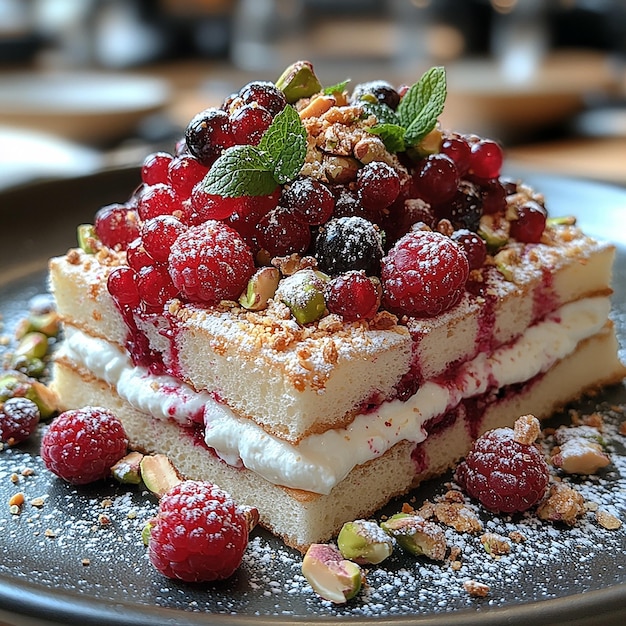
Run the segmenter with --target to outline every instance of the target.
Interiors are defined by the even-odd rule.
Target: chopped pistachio
[[[280,277],[280,273],[278,269],[274,267],[263,267],[258,269],[249,281],[246,289],[239,299],[241,306],[247,309],[255,311],[261,310],[267,307],[269,299],[273,297],[279,284]]]
[[[393,548],[393,540],[376,522],[367,520],[356,520],[356,521],[344,523],[337,540],[339,549],[344,557],[358,563],[371,564],[378,564],[391,555]]]
[[[278,79],[275,84],[284,94],[288,103],[292,104],[300,99],[309,97],[321,91],[322,86],[314,72],[313,65],[308,61],[297,61],[287,67]]]
[[[77,228],[77,237],[78,245],[86,254],[94,254],[97,250],[95,243],[98,239],[94,226],[91,224],[80,224]]]

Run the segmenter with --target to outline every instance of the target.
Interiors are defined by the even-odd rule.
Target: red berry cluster
[[[146,157],[141,172],[142,184],[126,203],[106,206],[96,214],[95,231],[105,246],[126,250],[127,265],[112,271],[108,288],[120,306],[159,312],[171,298],[214,304],[223,299],[236,299],[254,271],[254,263],[296,253],[315,256],[319,267],[334,280],[327,292],[328,308],[347,319],[369,319],[376,314],[373,282],[365,283],[352,272],[381,280],[383,304],[397,313],[420,316],[437,314],[459,302],[469,271],[481,269],[487,257],[487,247],[480,233],[482,216],[494,216],[507,222],[507,236],[522,243],[540,242],[548,214],[538,201],[511,202],[518,186],[500,177],[504,153],[496,142],[472,135],[442,133],[436,152],[422,156],[412,149],[387,159],[363,163],[350,156],[339,172],[330,169],[323,180],[303,175],[266,195],[229,198],[207,193],[203,179],[224,150],[241,144],[257,145],[277,114],[287,106],[285,95],[273,83],[255,81],[228,97],[220,108],[205,109],[191,120],[174,155],[159,151]],[[371,104],[394,111],[406,92],[381,80],[356,85],[349,103]],[[359,303],[359,309],[348,311],[341,301]],[[426,230],[446,232],[447,236],[418,234]]]

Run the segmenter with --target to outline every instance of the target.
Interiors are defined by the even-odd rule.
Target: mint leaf
[[[384,123],[382,124],[377,124],[368,130],[369,132],[379,136],[383,142],[387,150],[392,153],[405,151],[406,149],[405,137],[406,131],[402,126],[395,124]]]
[[[205,192],[224,197],[258,196],[267,195],[273,192],[277,185],[273,172],[273,165],[268,155],[255,146],[249,145],[239,145],[228,148],[215,162],[207,174],[204,181]]]
[[[386,124],[401,125],[398,117],[391,107],[383,103],[373,103],[362,100],[359,103],[366,115],[374,115],[377,119],[377,124]]]
[[[323,90],[324,95],[332,95],[335,93],[343,93],[351,79],[347,79],[336,84],[326,87]]]
[[[307,147],[307,133],[296,110],[288,104],[281,112],[276,115],[270,126],[261,139],[258,148],[267,155],[272,165],[271,170],[277,184],[283,184],[296,178],[304,163]]]
[[[446,95],[446,86],[445,67],[433,67],[425,73],[417,83],[411,86],[400,102],[396,112],[401,124],[406,130],[405,142],[409,145],[415,145],[435,127],[438,118],[443,111]]]

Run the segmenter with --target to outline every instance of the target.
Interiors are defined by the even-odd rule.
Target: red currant
[[[441,152],[450,158],[455,162],[459,175],[462,176],[468,171],[470,165],[471,155],[470,147],[467,141],[462,137],[452,136],[444,139],[442,143]]]
[[[113,269],[110,273],[107,280],[107,287],[108,291],[115,301],[121,306],[126,306],[135,307],[139,305],[140,299],[139,293],[136,282],[136,275],[134,270],[126,266],[122,266]]]
[[[137,288],[141,299],[147,306],[149,310],[160,311],[166,302],[179,295],[178,289],[174,285],[167,269],[165,266],[155,264],[141,269],[137,277]]]
[[[340,315],[347,321],[355,321],[361,319],[372,319],[380,306],[380,291],[372,279],[368,278],[364,271],[350,271],[335,278],[328,284],[325,294],[326,303],[330,312]]]
[[[276,87],[274,83],[262,81],[253,81],[244,86],[239,92],[239,96],[245,104],[255,102],[268,110],[273,117],[285,108],[287,103],[283,92]]]
[[[482,267],[485,261],[487,253],[486,245],[484,240],[474,232],[466,229],[461,229],[454,231],[451,237],[453,241],[457,242],[465,252],[467,256],[470,270]]]
[[[169,256],[171,246],[178,237],[186,228],[181,221],[171,215],[162,215],[148,220],[142,225],[141,234],[141,238],[145,252],[157,262],[166,262]]]
[[[153,185],[159,183],[168,183],[168,168],[172,160],[172,155],[164,152],[157,152],[149,155],[144,160],[141,171],[141,177],[143,182],[148,185]]]
[[[394,202],[400,193],[400,179],[395,169],[389,165],[380,161],[374,161],[364,166],[357,174],[357,187],[359,200],[365,209],[376,211],[386,208]]]
[[[477,141],[471,147],[470,172],[479,179],[491,179],[499,176],[503,162],[503,151],[496,142],[485,139]]]
[[[542,234],[545,228],[547,216],[546,209],[534,201],[530,200],[517,207],[516,211],[517,215],[517,219],[510,221],[510,236],[520,242],[527,243],[538,243],[541,239]]]
[[[97,235],[104,245],[111,248],[118,246],[123,250],[139,235],[139,227],[137,213],[124,204],[119,204],[115,203],[102,208],[96,212],[94,226]]]
[[[283,191],[282,202],[287,209],[293,213],[294,218],[299,220],[308,225],[319,225],[329,220],[333,213],[335,202],[334,196],[326,185],[317,180],[308,177],[295,180],[290,187]]]
[[[159,183],[154,185],[144,187],[139,194],[137,201],[137,210],[141,219],[146,220],[160,215],[171,214],[176,210],[180,208],[180,203],[172,187],[163,183]]]
[[[311,235],[309,226],[295,219],[292,213],[280,206],[267,213],[259,222],[256,228],[256,239],[260,248],[266,250],[271,257],[288,255],[294,253],[303,254],[310,245]]]
[[[261,138],[272,122],[273,118],[271,113],[264,107],[256,103],[250,103],[236,109],[230,118],[232,130],[237,144],[245,144],[256,145],[260,142]]]
[[[196,158],[190,155],[181,155],[172,159],[168,169],[168,180],[178,197],[184,199],[189,197],[194,186],[203,179],[208,171],[208,168],[200,163]]]
[[[422,160],[417,166],[413,176],[415,188],[418,194],[429,203],[434,204],[442,204],[452,199],[456,193],[459,183],[459,175],[454,161],[449,157],[444,154],[432,154]]]
[[[235,144],[235,140],[228,115],[224,110],[212,108],[197,114],[191,121],[187,127],[185,134],[188,149],[202,164],[208,167],[218,158],[223,150]]]

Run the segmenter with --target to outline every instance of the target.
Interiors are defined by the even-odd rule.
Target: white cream
[[[516,342],[498,349],[490,356],[483,354],[461,366],[453,385],[428,381],[407,401],[395,400],[383,403],[375,411],[357,416],[348,427],[306,437],[296,446],[268,434],[250,420],[240,418],[205,392],[197,393],[173,377],[150,375],[146,368],[134,367],[124,352],[103,340],[93,338],[76,331],[69,334],[62,350],[63,354],[115,387],[119,395],[139,410],[161,419],[172,418],[182,423],[204,407],[205,441],[227,463],[237,466],[243,465],[273,483],[326,495],[356,466],[380,456],[398,442],[406,440],[418,443],[427,437],[422,427],[425,422],[457,405],[461,400],[479,395],[489,388],[525,382],[574,351],[579,342],[597,333],[607,320],[610,308],[609,298],[597,296],[565,305],[546,319],[528,329]]]

